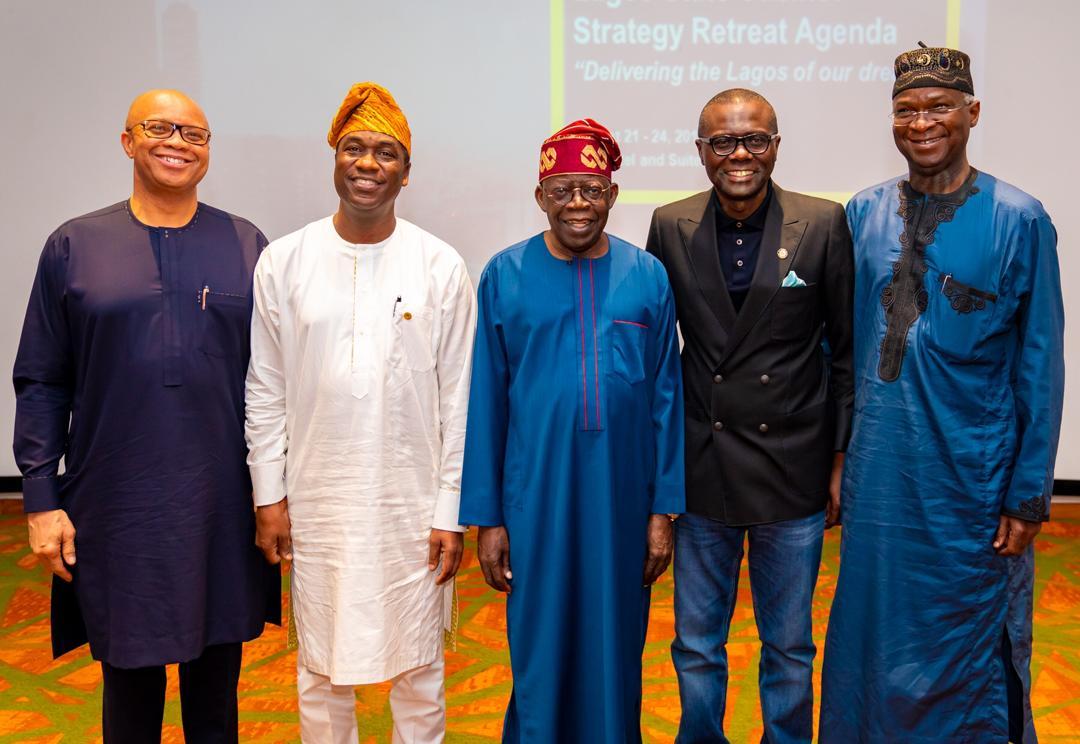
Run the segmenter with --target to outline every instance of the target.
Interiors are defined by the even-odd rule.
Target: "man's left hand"
[[[993,547],[998,554],[1004,556],[1016,556],[1022,554],[1041,529],[1042,522],[1031,522],[1007,515],[1001,515],[998,528],[994,538]]]
[[[437,585],[443,585],[455,576],[459,568],[462,557],[464,540],[462,534],[454,531],[439,530],[432,528],[429,540],[428,569],[433,572],[440,564],[440,554],[441,556],[441,570],[436,580]]]
[[[651,514],[647,530],[647,551],[643,581],[644,586],[652,585],[663,573],[667,568],[671,561],[673,550],[673,525],[671,519],[665,514]]]
[[[826,505],[825,516],[825,528],[828,529],[841,524],[841,490],[842,476],[845,454],[841,452],[835,452],[829,486],[829,500]]]

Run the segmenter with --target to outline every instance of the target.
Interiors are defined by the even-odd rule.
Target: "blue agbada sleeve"
[[[1017,453],[1010,483],[1001,509],[1004,514],[1032,521],[1048,520],[1055,460],[1061,421],[1064,385],[1064,313],[1057,253],[1057,234],[1049,218],[1044,212],[1021,227],[1017,237],[1022,243],[1009,270],[1026,290],[1018,309],[1019,350],[1013,387],[1017,433]]]
[[[495,271],[491,265],[482,275],[478,290],[478,320],[474,344],[473,361],[462,477],[462,488],[458,522],[463,525],[496,526],[503,524],[502,501],[503,471],[508,423],[509,373],[508,359],[498,312]]]
[[[675,514],[685,512],[685,484],[683,398],[681,369],[674,303],[670,286],[664,277],[664,290],[658,318],[657,354],[652,407],[652,418],[656,447],[656,469],[651,512],[657,514]]]
[[[24,477],[23,486],[24,511],[28,513],[52,510],[60,507],[57,476],[59,462],[65,452],[74,387],[72,353],[64,307],[66,264],[62,237],[55,233],[47,242],[40,259],[27,310],[15,363],[13,376],[16,398],[16,412],[13,450],[16,462]]]

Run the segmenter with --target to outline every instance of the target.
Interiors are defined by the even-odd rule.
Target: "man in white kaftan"
[[[409,129],[388,91],[363,83],[351,90],[329,134],[336,158],[335,182],[342,201],[338,212],[269,244],[256,267],[251,361],[247,381],[247,435],[261,546],[270,559],[292,559],[292,599],[299,645],[298,680],[302,740],[306,742],[357,742],[354,685],[394,680],[390,696],[395,742],[442,742],[445,726],[442,631],[451,611],[452,578],[460,561],[462,540],[457,518],[475,311],[474,295],[463,260],[448,244],[393,214],[393,202],[408,177]]]

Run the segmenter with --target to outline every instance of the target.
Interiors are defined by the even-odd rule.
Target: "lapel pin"
[[[789,254],[788,250],[785,248],[778,249],[776,254],[779,259],[783,260],[787,258]]]
[[[412,313],[407,311],[405,312],[404,312],[402,317],[406,320],[411,320],[412,318]]]

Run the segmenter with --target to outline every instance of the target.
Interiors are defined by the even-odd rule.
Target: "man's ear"
[[[974,127],[977,125],[981,111],[981,102],[977,98],[969,107],[970,127]]]

